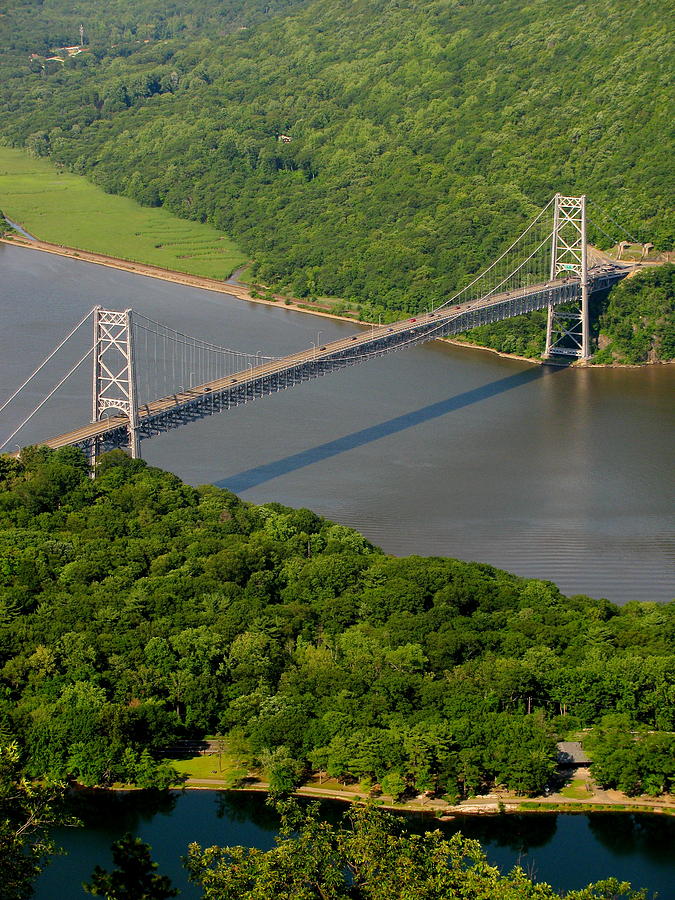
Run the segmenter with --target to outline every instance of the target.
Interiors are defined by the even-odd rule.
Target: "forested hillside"
[[[635,735],[603,772],[635,793],[668,791],[672,783],[673,736],[675,717],[673,698],[675,606],[633,603],[622,608],[583,596],[566,598],[549,582],[520,578],[487,565],[440,558],[388,558],[357,533],[304,510],[245,504],[231,493],[210,486],[193,489],[174,476],[115,452],[104,458],[96,481],[87,478],[85,457],[72,448],[54,451],[25,449],[19,462],[0,456],[0,737],[18,741],[26,770],[31,776],[71,777],[90,785],[129,780],[145,786],[171,784],[172,776],[155,755],[180,737],[226,733],[265,767],[272,783],[288,789],[314,768],[345,780],[379,781],[388,793],[431,790],[455,799],[480,792],[496,782],[524,794],[542,791],[554,768],[556,735],[572,728],[602,724],[602,728]],[[620,712],[623,720],[602,718]]]
[[[270,18],[280,13],[301,5],[307,0],[172,0],[92,0],[16,0],[0,7],[2,21],[3,51],[49,55],[56,47],[79,45],[82,24],[85,46],[97,56],[126,56],[135,51],[139,43],[179,37],[189,41],[205,31],[216,37]]]
[[[527,219],[557,191],[588,194],[634,235],[661,250],[672,247],[668,29],[659,4],[604,0],[584,5],[565,0],[552,7],[546,0],[493,2],[309,0],[274,4],[192,2],[157,19],[161,4],[137,0],[122,14],[114,4],[102,17],[112,37],[101,31],[92,50],[59,63],[27,58],[26,49],[34,19],[46,22],[72,4],[51,0],[46,17],[24,2],[7,18],[22,34],[4,58],[0,88],[0,135],[92,178],[104,188],[223,228],[254,258],[253,278],[300,296],[333,295],[361,303],[363,316],[376,319],[392,310],[413,312],[445,298],[515,237]],[[609,220],[596,215],[605,231],[593,231],[592,241],[607,246],[609,234],[624,237]],[[101,2],[86,3],[89,21]]]
[[[619,284],[611,291],[608,302],[598,321],[600,350],[595,357],[596,362],[603,363],[618,360],[635,364],[658,359],[675,359],[675,266],[671,264],[639,273]]]

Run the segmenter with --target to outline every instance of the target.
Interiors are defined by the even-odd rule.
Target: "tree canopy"
[[[89,882],[84,884],[84,888],[87,893],[110,900],[167,900],[178,895],[179,891],[172,887],[169,877],[156,873],[157,864],[152,861],[149,845],[128,833],[112,845],[113,862],[116,868],[110,872],[97,865]]]
[[[497,783],[525,795],[542,791],[554,769],[556,733],[576,727],[600,725],[604,715],[623,713],[628,728],[664,732],[675,728],[673,695],[675,606],[633,602],[621,607],[583,596],[566,597],[550,582],[521,578],[487,565],[440,558],[388,558],[356,532],[311,513],[272,503],[255,507],[212,485],[193,489],[174,476],[115,451],[102,459],[96,480],[87,477],[87,463],[78,450],[25,449],[20,461],[0,456],[0,725],[8,740],[18,741],[27,775],[107,785],[120,781],[161,788],[178,780],[161,755],[178,739],[214,733],[236,735],[279,790],[288,790],[314,769],[342,780],[384,784],[394,794],[431,790],[452,799],[478,793]],[[673,782],[666,770],[664,790]]]
[[[0,72],[0,132],[5,140],[87,176],[107,190],[213,225],[233,236],[254,260],[252,278],[302,297],[333,295],[359,305],[364,318],[414,312],[445,299],[502,251],[553,193],[588,194],[611,213],[590,236],[600,246],[617,239],[614,222],[663,251],[673,247],[667,69],[670,42],[666,20],[657,5],[605,0],[581,6],[574,0],[559,2],[552,17],[549,3],[479,0],[472,3],[328,0],[190,2],[179,6],[141,0],[129,4],[56,0],[36,17],[34,3],[22,0],[3,18],[10,27]],[[85,12],[90,41],[87,51],[55,63],[45,56],[73,33]],[[515,341],[504,327],[482,338],[507,350]],[[531,333],[517,351],[536,352]],[[522,331],[542,331],[537,316]],[[658,339],[657,356],[670,346]]]
[[[265,852],[244,847],[207,848],[192,843],[185,863],[192,880],[202,887],[206,900],[381,900],[556,900],[562,896],[545,883],[536,883],[519,868],[505,875],[489,864],[478,842],[457,834],[446,841],[440,831],[429,831],[422,835],[410,833],[392,816],[369,806],[350,808],[341,827],[320,820],[316,806],[304,812],[291,805],[283,808],[282,828],[274,848]],[[565,900],[646,900],[646,891],[632,891],[629,884],[610,879],[564,894]]]
[[[20,753],[16,742],[6,740],[6,735],[0,735],[0,858],[2,862],[2,878],[0,882],[0,900],[21,900],[30,895],[33,881],[55,848],[50,836],[50,830],[54,825],[79,824],[66,814],[63,802],[65,786],[49,778],[38,783],[26,778]]]

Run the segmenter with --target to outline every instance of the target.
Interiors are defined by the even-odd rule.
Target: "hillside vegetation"
[[[78,45],[80,36],[79,27],[83,26],[85,43],[97,56],[110,55],[126,56],[133,52],[145,41],[182,37],[188,40],[203,32],[220,36],[265,20],[301,4],[307,0],[167,0],[54,0],[15,0],[2,9],[3,48],[6,52],[33,53],[49,55],[56,47]]]
[[[212,4],[193,0],[180,21],[161,25],[149,15],[159,8],[149,0],[135,0],[124,20],[139,17],[124,33],[125,42],[100,40],[92,49],[61,64],[28,59],[25,49],[31,26],[25,3],[12,13],[23,40],[4,59],[0,92],[0,130],[5,140],[54,159],[111,191],[210,224],[229,233],[254,260],[253,278],[301,297],[332,295],[359,302],[364,318],[414,311],[446,298],[500,251],[554,192],[587,193],[635,236],[661,250],[672,247],[668,60],[670,47],[667,25],[657,4],[607,0],[584,5],[564,0],[552,11],[547,0],[461,3],[444,0],[310,0],[273,6],[274,17],[252,2]],[[612,221],[595,214],[603,230],[590,233],[594,243],[606,246],[617,233]],[[226,32],[247,15],[252,27]],[[65,9],[64,0],[52,0],[51,10]],[[115,22],[115,7],[103,18]]]
[[[263,769],[272,793],[286,794],[314,771],[402,799],[425,790],[452,802],[499,785],[521,794],[541,793],[555,771],[555,737],[587,725],[596,781],[632,794],[672,792],[674,780],[675,605],[630,603],[622,609],[584,596],[564,597],[551,582],[520,578],[486,565],[439,558],[389,558],[354,531],[313,514],[273,504],[253,506],[214,486],[194,488],[117,450],[101,459],[96,480],[89,479],[86,460],[77,449],[27,448],[19,461],[0,456],[0,848],[4,869],[4,898],[29,897],[31,882],[53,848],[47,834],[54,823],[75,824],[61,803],[67,781],[102,786],[126,783],[162,790],[181,780],[165,759],[177,739],[212,735],[245,765]],[[506,877],[487,865],[477,843],[407,835],[372,810],[356,814],[353,831],[337,831],[311,814],[287,822],[275,851],[189,847],[188,869],[207,897],[431,897],[439,886],[468,898],[556,898],[556,893],[515,871]],[[583,900],[645,895],[611,879],[568,896]]]
[[[595,361],[601,363],[619,361],[635,364],[660,359],[675,359],[675,265],[672,264],[641,272],[617,285],[610,294],[609,301],[598,321],[602,349],[595,355]]]
[[[379,782],[388,794],[431,790],[455,800],[500,784],[524,794],[541,792],[554,770],[556,733],[584,726],[619,727],[605,716],[622,713],[621,732],[638,736],[603,772],[636,793],[671,790],[674,730],[673,686],[675,605],[631,603],[622,608],[583,596],[564,597],[551,582],[521,578],[487,565],[440,558],[389,558],[359,535],[310,512],[275,505],[253,506],[216,487],[190,488],[174,476],[115,452],[104,458],[96,481],[87,478],[85,458],[75,448],[54,451],[25,449],[20,463],[0,456],[0,741],[18,740],[28,774],[104,785],[120,781],[164,787],[176,778],[156,756],[177,739],[221,732],[264,768],[272,786],[288,790],[314,769],[345,781]]]

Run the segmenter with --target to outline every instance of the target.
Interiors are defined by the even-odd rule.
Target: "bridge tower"
[[[123,413],[129,418],[128,441],[132,458],[140,458],[140,448],[132,318],[132,310],[128,309],[123,312],[104,309],[98,306],[93,309],[94,350],[93,365],[93,393],[92,422],[100,421],[109,410]],[[92,464],[96,459],[100,448],[96,445],[92,449]]]
[[[588,301],[589,295],[586,230],[586,196],[568,197],[557,193],[555,197],[550,276],[551,282],[562,275],[572,275],[579,278],[581,290],[578,307],[548,305],[545,357],[558,355],[586,360],[590,355],[590,339]]]

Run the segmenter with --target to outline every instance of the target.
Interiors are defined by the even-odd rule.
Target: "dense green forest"
[[[622,608],[583,596],[565,597],[549,582],[520,578],[486,565],[439,558],[391,558],[355,532],[303,510],[245,504],[231,493],[211,486],[192,489],[174,476],[115,452],[104,458],[95,481],[87,477],[85,458],[73,448],[52,452],[43,449],[24,450],[21,462],[0,457],[0,734],[19,745],[27,774],[99,784],[127,781],[165,787],[174,777],[157,753],[180,737],[227,733],[265,766],[272,785],[287,790],[314,769],[344,780],[376,782],[393,795],[430,790],[457,800],[497,783],[524,794],[540,792],[553,774],[556,736],[572,728],[597,725],[599,738],[618,724],[604,717],[622,713],[624,735],[674,730],[675,605],[630,603]],[[663,734],[629,792],[670,790],[673,778],[673,735]]]
[[[498,253],[555,191],[589,194],[615,221],[595,210],[591,240],[602,246],[625,236],[613,221],[661,251],[673,247],[668,102],[669,33],[659,4],[606,0],[583,6],[569,0],[556,4],[554,17],[549,3],[384,0],[309,0],[283,3],[194,1],[173,6],[146,0],[123,4],[22,1],[0,19],[8,37],[0,68],[0,135],[92,179],[106,189],[219,227],[235,238],[254,260],[253,278],[300,297],[328,295],[359,303],[365,318],[415,311],[445,299]],[[501,348],[534,354],[541,339],[540,316],[481,336]],[[30,57],[72,37],[85,12],[91,49],[60,63]],[[611,319],[620,333],[634,323],[621,313]],[[667,344],[656,339],[647,356],[659,356]],[[612,358],[622,358],[621,341],[612,337]]]
[[[0,3],[4,51],[48,55],[57,48],[80,44],[80,24],[83,28],[84,45],[98,56],[110,55],[125,56],[135,51],[139,43],[179,37],[192,38],[203,33],[221,36],[272,17],[281,12],[302,4],[306,0],[172,0],[108,0],[104,3],[85,0],[18,0],[10,4]]]
[[[659,359],[675,359],[675,265],[670,264],[639,273],[617,285],[610,293],[608,302],[598,320],[601,350],[595,355],[595,361],[601,363],[618,360],[633,364]]]
[[[252,764],[262,767],[273,791],[285,794],[316,769],[344,781],[375,785],[395,797],[427,790],[453,802],[499,784],[523,795],[541,792],[554,773],[556,737],[585,726],[596,781],[632,795],[671,792],[675,781],[675,606],[631,602],[622,608],[584,596],[564,597],[551,582],[520,578],[487,565],[440,558],[388,558],[356,532],[303,509],[251,505],[214,486],[194,488],[117,450],[103,457],[94,481],[79,450],[27,448],[19,460],[0,456],[0,853],[3,858],[2,898],[23,899],[52,848],[49,825],[69,821],[62,790],[67,781],[106,787],[119,781],[160,790],[181,780],[163,757],[177,739],[220,733]],[[206,897],[276,897],[431,898],[439,885],[461,891],[461,897],[552,900],[557,894],[517,871],[505,877],[488,865],[476,842],[409,836],[373,810],[364,810],[343,830],[297,811],[290,816],[273,851],[191,847],[186,865]],[[568,895],[579,900],[636,895],[612,880]],[[307,846],[333,848],[329,856],[307,852]],[[108,884],[105,871],[93,881]]]

